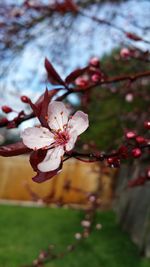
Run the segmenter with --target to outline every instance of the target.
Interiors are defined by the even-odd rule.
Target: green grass
[[[66,245],[74,240],[74,233],[81,230],[80,220],[84,214],[80,211],[65,209],[35,208],[30,208],[10,206],[0,206],[0,267],[18,267],[32,262],[37,256],[41,249],[45,249],[51,243],[56,245],[60,251],[64,249]],[[95,230],[92,234],[91,237],[83,241],[74,252],[69,254],[64,258],[60,260],[55,260],[45,266],[47,267],[116,267],[150,267],[150,261],[140,258],[137,248],[131,242],[127,234],[123,233],[115,223],[115,215],[111,212],[99,212],[97,215],[96,221],[103,224],[103,228],[99,231]]]

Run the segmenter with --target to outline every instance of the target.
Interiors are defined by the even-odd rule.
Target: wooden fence
[[[86,199],[85,195],[80,190],[87,192],[95,192],[100,182],[101,184],[101,196],[104,206],[110,203],[112,198],[113,192],[113,186],[115,179],[114,172],[109,172],[100,176],[99,166],[95,163],[82,163],[74,159],[71,159],[64,163],[63,171],[52,179],[41,184],[34,183],[31,178],[34,174],[29,162],[28,156],[18,156],[20,157],[6,158],[0,158],[0,199],[15,200],[32,200],[30,191],[34,192],[36,197],[36,194],[42,198],[45,197],[51,193],[54,193],[54,201],[61,200],[66,203],[84,203]],[[69,184],[76,190],[66,190],[67,188],[66,184]]]

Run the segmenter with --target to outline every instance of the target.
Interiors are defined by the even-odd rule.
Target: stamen
[[[57,123],[59,128],[61,129],[61,126],[60,126],[56,116],[53,118],[55,119]]]
[[[63,110],[60,114],[62,118],[62,126],[64,124],[63,121]]]
[[[55,141],[55,145],[61,145],[65,146],[66,144],[69,140],[69,135],[67,131],[57,131],[55,134],[55,138],[54,136]]]

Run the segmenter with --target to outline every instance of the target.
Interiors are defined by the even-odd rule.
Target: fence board
[[[37,184],[33,182],[31,178],[34,174],[29,162],[28,156],[17,156],[19,157],[7,158],[0,158],[0,199],[17,200],[32,200],[30,192],[29,194],[29,189],[36,193],[42,198],[46,196],[54,191],[54,200],[57,201],[62,200],[66,203],[84,203],[86,198],[85,199],[85,194],[77,191],[71,190],[68,191],[63,188],[66,182],[70,181],[71,187],[80,189],[87,192],[94,192],[98,186],[99,180],[99,172],[94,170],[98,170],[98,165],[95,163],[86,164],[88,163],[82,163],[74,159],[71,159],[64,163],[63,171],[52,179],[41,184]],[[104,201],[109,203],[112,195],[112,188],[110,176],[113,176],[109,174],[104,178],[104,175],[101,180],[103,185],[102,194]]]

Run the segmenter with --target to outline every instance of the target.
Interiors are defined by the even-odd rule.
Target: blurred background
[[[89,238],[84,240],[77,250],[63,258],[55,261],[46,266],[60,266],[80,267],[84,266],[103,267],[107,266],[114,267],[150,267],[150,210],[149,206],[150,196],[150,189],[149,182],[142,186],[127,189],[128,181],[139,177],[149,170],[149,156],[145,155],[141,159],[123,163],[119,169],[110,168],[107,163],[99,164],[87,164],[72,159],[66,162],[62,173],[51,180],[39,185],[32,181],[33,172],[29,163],[29,155],[10,158],[0,158],[0,181],[1,217],[0,266],[5,267],[22,266],[35,258],[43,247],[43,250],[50,244],[63,248],[78,238],[75,234],[81,231],[81,222],[84,215],[80,209],[89,209],[91,194],[95,196],[98,202],[98,212],[96,213],[94,230]],[[84,1],[76,0],[75,4],[80,7],[80,12],[75,12],[75,7],[70,6],[70,1],[59,1],[47,0],[35,1],[9,0],[0,2],[0,104],[12,107],[15,111],[8,114],[8,119],[13,119],[20,110],[24,109],[29,114],[31,109],[20,101],[21,95],[27,95],[35,102],[47,87],[49,90],[55,88],[48,82],[43,60],[48,57],[63,79],[74,69],[87,66],[93,57],[97,57],[100,61],[100,68],[104,77],[114,77],[146,72],[150,67],[149,49],[150,45],[150,1],[127,0],[97,1]],[[150,107],[149,76],[132,82],[130,80],[98,86],[91,93],[83,94],[72,94],[67,99],[67,103],[72,106],[73,111],[80,108],[89,114],[90,128],[79,140],[78,147],[86,151],[94,149],[108,152],[118,148],[122,143],[124,131],[128,129],[134,130],[149,137],[147,132],[143,128],[143,122],[150,118]],[[20,140],[20,131],[38,122],[34,118],[21,124],[18,128],[10,129],[0,128],[0,144],[5,145]],[[0,111],[0,119],[5,118],[6,114]],[[48,208],[44,205],[52,207],[52,203],[56,205],[52,208]],[[85,83],[87,76],[82,77]],[[27,204],[30,208],[21,207]],[[12,202],[16,206],[11,206]],[[60,211],[59,207],[63,207]]]

